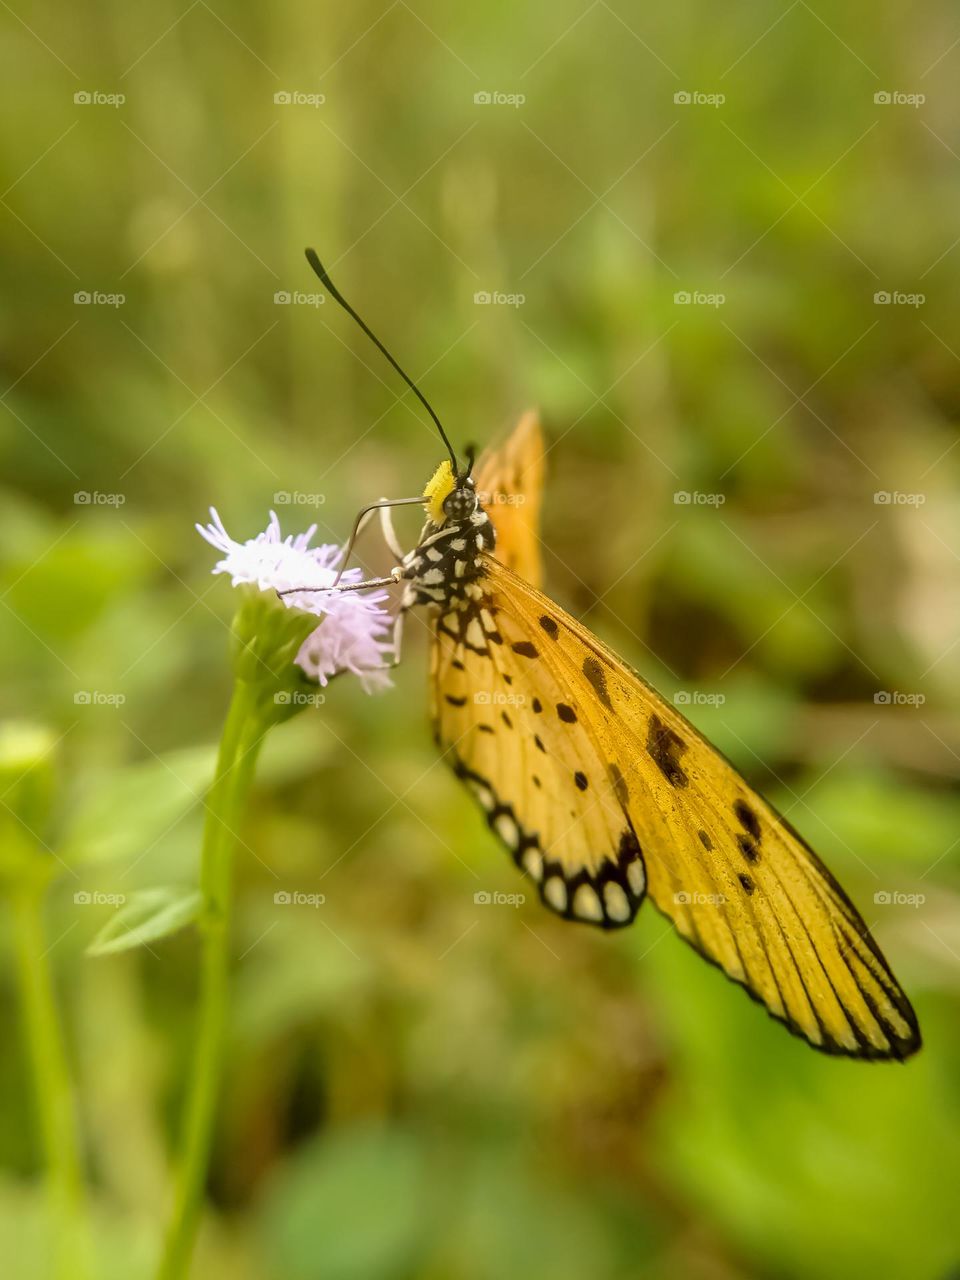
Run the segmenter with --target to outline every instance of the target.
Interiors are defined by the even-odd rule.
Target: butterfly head
[[[428,483],[423,493],[424,503],[428,516],[435,525],[441,526],[448,522],[458,524],[468,520],[477,510],[479,503],[474,480],[470,474],[472,467],[472,452],[469,464],[464,470],[455,471],[449,459],[441,463]]]

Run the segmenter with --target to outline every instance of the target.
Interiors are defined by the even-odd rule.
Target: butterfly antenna
[[[313,248],[306,248],[305,253],[308,263],[331,295],[352,318],[379,350],[416,396],[427,411],[436,426],[441,438],[449,453],[454,474],[458,474],[458,464],[456,454],[436,413],[414,382],[401,367],[384,345],[337,289]]]

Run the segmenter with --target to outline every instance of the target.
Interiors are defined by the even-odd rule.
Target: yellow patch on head
[[[456,479],[450,460],[444,460],[437,469],[427,484],[423,493],[424,503],[428,516],[438,525],[443,523],[446,518],[443,508],[443,503],[456,486]]]

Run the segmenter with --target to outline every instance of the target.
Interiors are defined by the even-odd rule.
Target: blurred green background
[[[231,1051],[195,1274],[234,1280],[578,1278],[943,1278],[960,1265],[956,1210],[960,1105],[960,791],[958,199],[957,12],[947,3],[678,5],[359,3],[76,5],[3,6],[4,121],[0,601],[4,714],[46,722],[58,738],[56,819],[47,840],[62,861],[45,922],[77,1082],[102,1277],[135,1280],[152,1267],[169,1190],[171,1142],[192,1030],[197,940],[189,930],[143,950],[92,959],[84,951],[115,910],[103,896],[195,883],[202,796],[229,693],[230,590],[192,526],[215,503],[235,537],[253,536],[275,505],[287,532],[318,520],[322,539],[341,542],[364,501],[418,491],[442,454],[422,412],[342,313],[293,294],[317,292],[301,251],[315,244],[343,290],[423,385],[457,441],[489,442],[536,404],[552,441],[544,530],[548,589],[685,709],[816,845],[864,913],[919,1012],[926,1048],[905,1067],[825,1059],[792,1038],[678,941],[652,909],[620,937],[562,924],[538,906],[476,906],[474,893],[525,888],[435,751],[425,722],[423,629],[413,625],[394,690],[370,699],[351,681],[270,737],[241,855]],[[14,1277],[45,1276],[50,1238],[9,947],[4,945],[0,1058],[0,1248]],[[276,892],[325,895],[323,907],[275,904]],[[386,563],[373,536],[360,549],[368,569]]]

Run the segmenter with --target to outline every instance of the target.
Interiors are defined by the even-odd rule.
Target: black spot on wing
[[[513,723],[508,713],[504,709],[501,712],[501,718],[503,722],[507,728],[513,728]]]
[[[702,829],[698,831],[698,836],[703,847],[707,850],[712,850],[713,846],[713,842],[709,834],[704,830]]]
[[[539,652],[534,644],[526,639],[512,644],[511,648],[514,652],[521,656],[533,659],[539,656]]]
[[[574,780],[576,785],[579,790],[584,791],[588,790],[588,780],[585,774],[581,771],[576,771],[574,775]]]
[[[737,837],[737,843],[741,852],[748,862],[755,863],[760,860],[760,851],[756,843],[748,836],[740,833]]]
[[[546,754],[546,748],[543,743],[539,735],[534,735],[534,740],[535,744],[540,751]]]
[[[538,698],[534,697],[532,701],[532,709],[535,714],[540,714],[542,711],[542,704]]]
[[[575,710],[567,704],[563,703],[558,703],[556,708],[559,719],[566,723],[577,723],[577,716]]]
[[[582,668],[584,675],[594,689],[600,702],[609,710],[613,710],[607,689],[605,670],[597,658],[589,654],[584,660]]]
[[[748,804],[741,799],[737,799],[734,804],[734,812],[738,820],[754,841],[761,842],[761,826],[758,816]]]
[[[745,873],[739,873],[738,876],[739,883],[748,895],[754,893],[755,884],[751,877]]]
[[[608,771],[611,783],[616,797],[618,801],[622,806],[626,807],[629,801],[629,789],[617,762],[611,762],[608,767]]]
[[[465,696],[456,696],[449,694],[445,694],[445,699],[451,706],[459,708],[466,705],[467,699]]]
[[[539,625],[551,638],[556,639],[558,634],[558,624],[552,618],[547,615],[542,615],[539,619]]]
[[[676,788],[687,787],[689,780],[688,775],[681,765],[680,760],[687,747],[683,739],[665,724],[655,715],[650,716],[646,750],[670,785]]]

